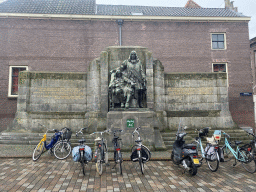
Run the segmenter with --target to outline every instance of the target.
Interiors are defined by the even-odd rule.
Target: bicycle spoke
[[[54,154],[56,158],[61,160],[64,159],[65,159],[70,155],[71,151],[71,147],[69,143],[65,141],[61,141],[57,143],[54,148]]]
[[[35,148],[33,152],[32,159],[35,161],[39,159],[42,154],[44,150],[44,143],[42,142],[40,142]]]
[[[218,170],[219,164],[219,156],[217,151],[215,151],[215,153],[211,155],[211,159],[206,159],[209,169],[213,172],[216,172]]]
[[[224,145],[222,148],[223,153],[224,157],[224,162],[227,162],[234,158],[233,154],[232,153],[229,148],[228,148]]]
[[[241,160],[242,165],[248,172],[253,173],[256,171],[256,162],[252,153],[253,152],[248,151],[244,149],[242,149],[238,152],[240,153],[240,157],[242,161]]]
[[[97,156],[96,165],[96,169],[100,176],[102,173],[102,158],[101,151],[102,150],[98,149]]]

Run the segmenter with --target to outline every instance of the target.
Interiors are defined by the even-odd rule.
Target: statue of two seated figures
[[[145,107],[146,93],[146,78],[144,70],[142,65],[135,51],[132,51],[130,54],[129,59],[124,61],[121,66],[115,69],[110,71],[111,77],[109,88],[109,96],[110,108],[137,108],[137,107],[141,108]],[[136,100],[136,103],[133,103],[134,100]]]

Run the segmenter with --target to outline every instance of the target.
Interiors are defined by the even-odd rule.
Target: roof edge
[[[179,20],[198,21],[250,21],[252,17],[200,17],[196,16],[198,17],[172,16],[124,16],[112,15],[114,16],[108,15],[87,15],[57,14],[37,14],[17,13],[0,13],[0,18],[20,18],[41,19],[62,19],[73,20],[71,19],[78,20],[88,20],[97,19],[114,20],[118,19],[131,20]]]

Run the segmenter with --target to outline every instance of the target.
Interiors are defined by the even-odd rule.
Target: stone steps
[[[36,146],[42,138],[44,134],[45,133],[17,133],[7,132],[3,132],[1,133],[0,134],[0,144],[9,145],[31,145]],[[85,140],[86,138],[86,142],[85,144],[93,148],[94,148],[95,142],[94,143],[95,136],[92,136],[88,134],[84,134],[83,137]],[[76,137],[73,133],[70,140],[72,148],[73,147],[79,145],[79,142],[78,142],[82,137]],[[48,144],[51,140],[51,137],[55,134],[53,133],[47,133],[47,142]]]
[[[209,130],[208,137],[211,137],[213,134],[215,130],[221,130],[225,132],[230,135],[231,138],[229,139],[232,141],[241,141],[245,144],[250,142],[252,138],[250,137],[248,137],[248,135],[244,130],[240,128],[228,129],[229,128],[223,129],[213,128]],[[161,132],[162,137],[165,145],[168,150],[172,150],[172,147],[174,142],[176,138],[176,132],[178,131],[173,131],[171,132]],[[184,138],[186,143],[190,143],[196,140],[195,139],[197,136],[198,138],[198,133],[193,130],[189,129],[186,130],[187,135]],[[219,144],[222,145],[224,144],[224,135],[222,134],[221,140]],[[206,142],[206,138],[202,139],[203,146],[205,146]]]

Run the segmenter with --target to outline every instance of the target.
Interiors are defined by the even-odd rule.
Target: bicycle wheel
[[[105,164],[108,164],[108,153],[107,148],[105,143],[104,146],[104,160]]]
[[[122,175],[122,155],[120,151],[118,151],[117,158],[116,164],[117,163],[118,163],[118,167],[120,175]]]
[[[233,158],[234,158],[234,157],[229,148],[225,147],[227,146],[225,144],[222,148],[224,158],[224,162],[228,162],[229,161]]]
[[[256,162],[252,153],[253,152],[250,152],[245,149],[240,149],[239,154],[240,152],[239,157],[242,159],[240,160],[244,159],[244,161],[241,161],[242,165],[245,169],[246,170],[251,173],[254,173],[256,170]]]
[[[213,160],[206,159],[209,169],[213,172],[216,172],[218,170],[219,164],[219,156],[217,151],[213,151],[216,153],[212,154],[213,158]]]
[[[85,162],[81,154],[79,155],[81,155],[80,159],[81,157],[80,162],[82,167],[83,173],[84,176],[85,174]]]
[[[58,159],[62,160],[67,158],[70,154],[71,152],[71,148],[70,144],[66,141],[59,141],[54,147],[54,156]]]
[[[98,148],[97,152],[97,156],[96,159],[97,157],[96,162],[96,170],[99,174],[100,176],[102,173],[102,164],[103,160],[102,162],[101,148]]]
[[[39,159],[43,152],[45,147],[44,148],[44,143],[42,142],[40,142],[35,148],[33,152],[32,158],[34,162],[35,161]]]
[[[137,151],[141,154],[138,155],[139,159],[139,163],[142,175],[143,173],[144,175],[144,162],[142,161],[141,152],[139,151]]]

